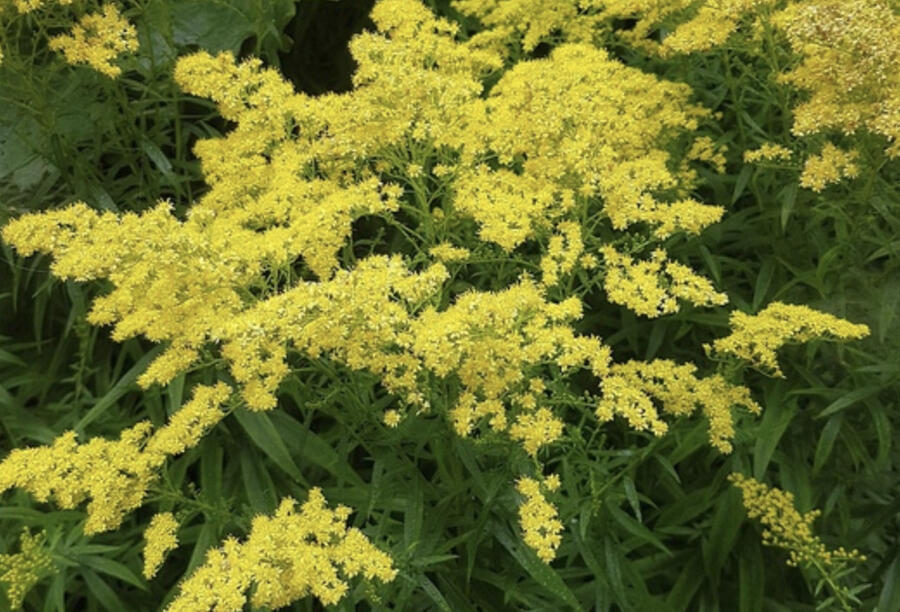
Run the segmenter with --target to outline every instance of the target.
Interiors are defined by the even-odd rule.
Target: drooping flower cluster
[[[431,372],[442,377],[455,373],[462,385],[461,397],[450,413],[456,431],[462,435],[469,433],[480,419],[487,418],[492,429],[505,431],[508,422],[505,397],[524,381],[524,371],[549,361],[566,370],[576,367],[587,367],[596,377],[605,374],[611,352],[596,337],[576,335],[565,322],[581,316],[581,303],[575,298],[556,304],[547,302],[538,284],[523,280],[502,292],[470,292],[463,295],[449,308],[440,312],[427,308],[410,327],[411,350]],[[548,425],[546,416],[536,420],[534,416],[518,422],[514,437],[531,440],[529,448],[553,441],[559,426]],[[545,434],[526,433],[527,422],[539,428]]]
[[[14,487],[26,490],[42,503],[53,499],[60,508],[71,509],[88,500],[85,533],[92,534],[118,528],[126,514],[141,505],[149,487],[156,478],[158,469],[170,455],[176,454],[197,443],[208,428],[224,416],[219,406],[230,396],[230,387],[221,383],[212,387],[201,386],[196,388],[192,399],[168,423],[153,434],[150,422],[142,422],[122,432],[117,441],[97,437],[79,445],[74,432],[70,431],[61,435],[49,446],[13,450],[0,464],[0,493]]]
[[[777,376],[783,376],[777,361],[776,350],[787,343],[793,342],[800,343],[822,338],[840,340],[859,339],[869,335],[869,328],[863,324],[855,324],[826,313],[820,312],[805,306],[774,302],[755,315],[734,311],[730,317],[731,335],[715,340],[711,345],[706,345],[707,349],[719,353],[730,353],[765,371]]]
[[[600,421],[609,421],[615,416],[623,416],[632,428],[649,431],[660,437],[669,429],[658,413],[657,403],[664,413],[678,417],[690,415],[699,407],[709,423],[709,439],[711,445],[724,453],[731,453],[734,434],[733,407],[740,405],[757,416],[762,409],[752,398],[748,389],[730,384],[717,374],[699,379],[695,374],[697,368],[693,363],[679,364],[669,360],[657,360],[650,362],[631,361],[613,365],[608,376],[603,379],[603,394],[596,411]]]
[[[345,524],[351,510],[343,505],[330,510],[320,489],[314,488],[298,511],[295,500],[288,498],[283,500],[273,516],[257,516],[245,541],[228,538],[221,547],[208,551],[205,562],[181,584],[180,593],[167,608],[167,612],[194,612],[200,610],[235,612],[243,610],[248,600],[247,591],[253,589],[248,601],[253,607],[280,608],[311,594],[325,605],[337,603],[348,590],[347,580],[359,575],[384,582],[392,581],[397,574],[389,556],[372,545],[362,532]]]
[[[162,512],[154,515],[144,533],[145,544],[143,553],[144,559],[143,576],[148,579],[154,577],[164,561],[166,554],[178,546],[177,532],[178,524],[172,512]]]
[[[6,597],[11,609],[20,609],[27,594],[36,583],[56,570],[50,551],[46,548],[46,538],[43,531],[33,535],[26,529],[20,536],[20,552],[11,554],[0,554],[0,582],[4,585]]]
[[[564,524],[559,520],[557,510],[552,503],[548,502],[542,490],[552,491],[557,489],[559,485],[558,476],[554,475],[545,479],[543,483],[533,478],[523,477],[516,483],[516,489],[525,499],[519,507],[519,520],[525,543],[536,552],[539,558],[547,563],[555,559],[556,551],[562,541],[561,534]]]
[[[119,12],[118,7],[114,4],[107,4],[102,7],[102,12],[87,15],[74,25],[70,33],[58,36],[50,40],[49,45],[51,49],[62,52],[69,64],[87,64],[99,72],[111,78],[117,78],[121,73],[121,67],[114,63],[122,54],[136,51],[138,47],[137,31]]]
[[[739,473],[732,473],[728,478],[742,493],[743,504],[750,519],[758,519],[764,527],[763,542],[767,545],[782,548],[789,552],[789,564],[794,566],[809,563],[819,564],[826,567],[839,563],[851,561],[861,561],[865,558],[856,549],[848,551],[841,547],[837,549],[828,549],[818,536],[814,535],[812,525],[815,519],[822,513],[818,509],[802,514],[795,507],[793,494],[774,487],[770,487],[752,478]]]
[[[478,46],[494,49],[503,54],[512,53],[519,49],[527,53],[532,53],[540,43],[557,41],[580,42],[590,42],[601,24],[600,17],[595,11],[586,11],[582,5],[587,3],[571,0],[455,0],[452,5],[462,13],[477,17],[485,29],[473,36],[472,43]]]
[[[420,360],[401,347],[410,342],[411,309],[433,295],[447,276],[446,268],[438,262],[419,274],[411,272],[401,257],[374,256],[363,260],[352,270],[339,270],[331,280],[323,282],[301,282],[288,291],[261,302],[232,319],[222,334],[227,341],[221,352],[229,362],[235,379],[242,384],[242,394],[249,408],[257,410],[271,409],[276,405],[275,390],[289,371],[286,361],[288,344],[312,358],[329,357],[344,363],[353,369],[366,369],[380,375],[386,387],[412,404],[421,405],[424,400],[417,388]]]
[[[463,13],[477,17],[485,29],[473,36],[473,42],[481,46],[504,51],[510,54],[533,52],[539,43],[590,42],[619,27],[620,23],[627,23],[628,27],[617,29],[616,34],[631,46],[665,57],[707,51],[721,45],[754,15],[777,4],[776,0],[457,0],[453,5]],[[669,31],[660,42],[658,31],[664,27]]]

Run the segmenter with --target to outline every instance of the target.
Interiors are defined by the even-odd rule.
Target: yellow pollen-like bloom
[[[721,217],[722,209],[697,203],[667,202],[657,197],[658,192],[686,187],[669,168],[671,158],[665,147],[679,131],[696,129],[699,118],[709,115],[705,109],[688,103],[690,90],[682,84],[666,82],[612,59],[602,50],[583,44],[568,44],[555,48],[548,58],[519,62],[502,76],[486,101],[483,118],[473,121],[472,130],[480,135],[486,149],[495,153],[500,163],[521,169],[478,170],[476,188],[461,180],[455,205],[472,214],[483,226],[483,232],[493,231],[488,222],[497,218],[506,230],[483,236],[509,249],[521,242],[539,225],[555,225],[553,221],[586,196],[602,197],[603,209],[614,229],[623,229],[635,223],[665,224],[662,236],[682,229],[693,232]]]
[[[20,14],[25,14],[42,8],[48,3],[44,0],[13,0],[13,3]],[[51,0],[51,2],[63,6],[71,5],[75,0]]]
[[[356,528],[348,528],[345,523],[351,511],[343,505],[331,510],[327,508],[324,497],[318,487],[310,490],[308,500],[297,509],[295,500],[288,498],[283,500],[273,516],[256,516],[246,541],[240,542],[233,538],[227,539],[221,547],[209,551],[203,564],[181,584],[179,594],[167,608],[167,612],[190,612],[213,609],[222,612],[239,612],[248,603],[247,591],[253,588],[249,601],[253,607],[281,608],[311,594],[324,605],[336,604],[348,590],[347,580],[361,574],[368,580],[392,581],[397,574],[388,555],[378,549]]]
[[[749,517],[760,521],[764,527],[763,536],[763,544],[783,548],[789,552],[789,565],[818,564],[826,568],[840,563],[865,561],[865,557],[856,550],[847,551],[843,547],[833,550],[827,548],[820,538],[814,535],[812,527],[813,522],[822,512],[815,510],[801,514],[794,505],[794,498],[792,494],[774,487],[769,487],[752,478],[739,473],[731,473],[728,479],[742,492],[743,504]]]
[[[541,282],[551,287],[561,281],[564,276],[570,274],[574,269],[584,249],[582,238],[582,229],[579,224],[571,221],[564,221],[557,226],[557,232],[550,239],[545,253],[540,262],[542,274]]]
[[[523,477],[515,484],[518,491],[524,498],[524,502],[518,507],[519,521],[525,543],[537,553],[538,557],[546,563],[552,561],[561,542],[561,533],[564,525],[559,521],[557,510],[544,496],[541,490],[541,483],[535,479]],[[550,486],[558,486],[557,480],[552,480]]]
[[[41,502],[47,502],[52,496],[58,506],[65,509],[74,508],[86,499],[90,500],[87,507],[88,518],[83,529],[87,535],[117,528],[126,514],[140,505],[155,474],[148,458],[142,455],[140,447],[150,432],[151,424],[144,422],[122,432],[118,441],[95,438],[80,446],[76,442],[74,432],[68,432],[58,437],[50,446],[13,450],[0,465],[0,493],[12,487],[25,489]]]
[[[49,41],[50,48],[63,53],[69,64],[87,64],[99,72],[111,78],[118,77],[121,73],[121,68],[113,63],[123,53],[136,51],[138,47],[137,33],[135,28],[120,14],[116,4],[105,4],[101,12],[84,16],[79,23],[73,26],[70,34],[57,36]]]
[[[808,99],[794,108],[794,134],[801,136],[835,130],[851,135],[862,127],[888,139],[887,153],[893,157],[900,155],[900,21],[897,4],[881,0],[804,0],[792,2],[774,18],[774,22],[786,35],[794,51],[804,59],[797,67],[781,76],[781,80],[809,93]]]
[[[462,247],[456,247],[449,243],[444,242],[429,249],[428,253],[440,261],[448,263],[466,260],[470,255],[470,251]]]
[[[511,438],[521,441],[524,449],[534,457],[540,447],[553,442],[561,436],[563,429],[563,423],[548,408],[541,408],[533,413],[521,414],[510,428],[509,433]]]
[[[709,440],[711,445],[726,454],[731,452],[734,433],[733,407],[739,405],[756,415],[760,414],[762,408],[751,398],[749,390],[744,387],[731,385],[718,375],[701,378],[695,377],[696,366],[692,364],[678,364],[669,360],[655,360],[651,362],[632,361],[611,366],[609,375],[602,379],[603,394],[596,411],[599,421],[609,421],[616,415],[624,417],[632,428],[639,430],[650,430],[656,437],[667,433],[668,425],[660,418],[656,401],[665,413],[678,417],[690,415],[699,407],[709,422]]]
[[[850,340],[863,338],[869,334],[869,328],[863,324],[855,324],[826,313],[820,312],[805,306],[774,302],[754,316],[736,311],[730,315],[731,335],[716,340],[710,345],[705,345],[708,351],[730,353],[776,376],[783,376],[778,364],[775,351],[786,343],[801,343],[816,339]]]
[[[192,400],[173,416],[171,422],[152,435],[150,422],[143,422],[123,431],[117,441],[95,438],[79,446],[74,432],[70,431],[61,435],[49,446],[13,450],[0,464],[0,493],[14,487],[26,490],[42,503],[52,498],[59,507],[70,510],[88,499],[85,534],[94,534],[118,528],[127,513],[141,505],[149,487],[156,478],[158,469],[169,455],[177,454],[196,444],[206,429],[224,415],[215,403],[228,397],[231,389],[221,383],[215,387],[198,387]]]
[[[161,461],[161,457],[177,455],[198,444],[201,438],[225,416],[221,406],[229,399],[232,390],[227,384],[220,382],[212,386],[201,385],[194,388],[192,399],[171,416],[166,425],[157,430],[149,439],[144,450],[144,454],[157,458],[156,461]]]
[[[490,415],[492,428],[503,431],[507,423],[503,400],[525,382],[525,369],[550,360],[564,370],[587,366],[596,376],[605,373],[610,356],[608,348],[596,337],[576,335],[564,322],[581,316],[581,303],[576,297],[557,304],[547,302],[539,285],[526,278],[517,284],[501,292],[469,292],[460,296],[453,305],[441,312],[427,307],[410,326],[411,351],[422,360],[423,366],[440,377],[455,375],[463,385],[463,396],[451,413],[455,429],[462,435],[469,433],[480,418]]]
[[[455,0],[452,5],[460,12],[477,17],[487,29],[475,35],[472,40],[473,44],[505,53],[519,46],[526,52],[531,52],[542,42],[564,40],[572,42],[590,42],[599,23],[598,17],[579,10],[578,3],[572,0]]]
[[[36,583],[56,570],[50,551],[45,547],[46,539],[44,532],[32,535],[28,530],[24,530],[20,537],[20,552],[12,554],[0,554],[0,580],[4,585],[6,597],[11,609],[20,609],[27,594]]]
[[[398,411],[393,409],[385,412],[383,418],[384,423],[389,427],[394,428],[398,426],[402,419],[402,414]]]
[[[148,580],[155,576],[164,561],[166,554],[178,546],[178,540],[176,535],[178,524],[172,512],[163,512],[154,515],[144,533],[145,544],[144,551],[144,563],[143,574]]]
[[[793,152],[789,149],[781,145],[775,143],[765,142],[756,149],[744,151],[743,156],[744,162],[751,163],[762,161],[783,160],[788,160],[793,156]]]
[[[859,169],[855,162],[858,157],[858,152],[854,150],[848,151],[841,150],[830,143],[826,143],[820,154],[811,156],[805,162],[800,179],[800,185],[820,193],[827,185],[836,183],[845,178],[853,178],[858,175]]]
[[[676,262],[667,261],[665,251],[656,249],[649,260],[638,261],[627,255],[620,253],[609,245],[600,249],[608,267],[604,283],[608,299],[613,303],[626,306],[637,314],[652,318],[676,312],[678,308],[676,297],[700,306],[722,305],[728,302],[726,295],[715,291],[710,281],[694,273],[690,268]]]

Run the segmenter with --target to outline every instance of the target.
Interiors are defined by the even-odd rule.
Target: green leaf
[[[568,587],[556,571],[540,559],[534,551],[526,547],[522,541],[512,535],[506,527],[497,525],[493,532],[496,538],[536,582],[552,594],[559,600],[575,610],[583,610],[576,596]]]
[[[305,460],[326,470],[343,481],[355,486],[362,486],[364,482],[348,462],[346,457],[338,453],[331,444],[289,415],[282,412],[274,412],[271,416],[272,422],[284,435],[284,439],[291,451]]]
[[[838,435],[840,431],[843,419],[842,414],[836,414],[831,417],[823,428],[818,441],[814,455],[813,470],[814,474],[819,472],[827,460],[831,453]]]
[[[273,460],[277,466],[297,481],[308,487],[309,485],[305,480],[287,448],[278,428],[275,427],[267,414],[260,412],[253,412],[240,408],[233,413],[240,424],[257,447]]]
[[[666,554],[671,555],[671,552],[653,532],[617,507],[611,500],[607,499],[605,505],[612,518],[629,533],[641,540],[656,547]]]
[[[242,42],[254,34],[254,24],[251,18],[232,2],[221,0],[181,0],[171,3],[172,33],[175,44],[183,46],[197,46],[214,54],[223,51],[237,52]]]
[[[277,501],[275,490],[275,486],[269,473],[261,463],[253,448],[243,448],[240,457],[241,473],[245,491],[251,506],[255,512],[268,514],[274,511]]]
[[[92,571],[88,570],[84,570],[81,574],[89,591],[96,599],[105,610],[125,610],[129,608],[125,603],[107,583],[102,578]]]
[[[753,473],[756,478],[762,478],[778,444],[796,412],[797,408],[796,402],[792,400],[784,400],[782,394],[777,394],[772,401],[765,404],[762,421],[759,427],[753,453]]]
[[[76,555],[75,559],[80,565],[85,566],[97,571],[114,577],[143,590],[147,589],[145,581],[129,568],[123,564],[106,557],[87,555]]]
[[[737,518],[741,516],[741,503],[740,492],[730,487],[718,497],[716,510],[709,529],[708,536],[704,541],[703,550],[703,560],[707,576],[714,587],[718,585],[721,571],[728,557],[732,550],[742,522]]]
[[[843,410],[867,398],[880,392],[884,386],[875,384],[859,388],[844,395],[833,402],[819,413],[815,418],[821,419]]]
[[[452,612],[453,609],[440,591],[426,575],[422,574],[419,577],[418,585],[429,597],[436,604],[437,608],[445,612]]]
[[[73,429],[82,435],[85,427],[101,416],[115,404],[121,397],[134,388],[137,379],[145,370],[149,363],[163,351],[164,347],[160,345],[150,350],[131,367],[102,397],[95,402],[93,407],[77,422]]]

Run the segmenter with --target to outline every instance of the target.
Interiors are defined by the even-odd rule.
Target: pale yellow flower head
[[[50,40],[50,48],[63,53],[69,64],[87,64],[99,72],[111,78],[119,77],[122,69],[114,63],[122,54],[137,51],[138,45],[136,29],[120,14],[116,4],[107,4],[102,7],[102,12],[85,16],[74,26],[69,34],[58,36]]]
[[[752,478],[739,473],[732,473],[728,478],[742,493],[743,504],[750,519],[758,519],[763,524],[763,544],[786,549],[789,554],[789,565],[797,565],[815,563],[827,567],[846,562],[855,562],[864,561],[865,557],[856,550],[847,551],[842,547],[833,550],[827,548],[820,538],[813,534],[813,522],[822,512],[815,510],[801,514],[795,507],[793,494],[774,487],[770,487]]]
[[[33,535],[26,529],[20,536],[20,552],[0,554],[0,582],[5,590],[7,600],[12,609],[20,609],[27,594],[37,582],[56,571],[56,567],[50,552],[46,545],[46,535],[42,532]]]
[[[561,542],[562,523],[559,519],[557,510],[553,504],[548,501],[541,489],[541,483],[537,480],[523,476],[516,484],[517,491],[523,496],[524,500],[518,510],[520,526],[522,530],[525,543],[536,552],[539,558],[546,563],[552,561]],[[558,486],[558,479],[551,479],[549,485],[545,484],[544,489],[551,490]]]
[[[241,610],[248,602],[255,607],[281,608],[309,595],[315,596],[323,605],[333,605],[342,599],[348,589],[348,580],[360,575],[369,580],[392,581],[397,574],[388,555],[374,546],[359,529],[345,526],[351,510],[343,505],[331,510],[326,506],[324,497],[318,487],[310,490],[308,500],[297,508],[297,503],[289,497],[283,500],[273,516],[258,515],[253,521],[249,536],[242,542],[229,537],[221,547],[209,551],[203,564],[181,583],[179,594],[167,608],[167,612],[194,612],[200,610]],[[252,596],[246,593],[252,588]]]
[[[169,551],[177,547],[178,542],[176,534],[179,525],[171,512],[163,512],[154,515],[144,533],[145,545],[143,554],[144,558],[143,576],[149,580],[156,575]]]
[[[783,376],[777,361],[776,350],[787,343],[801,343],[816,339],[850,340],[863,338],[869,334],[869,328],[862,324],[855,324],[826,313],[820,312],[805,306],[774,302],[754,316],[736,311],[731,314],[730,323],[732,331],[730,335],[714,341],[707,349],[720,353],[730,353],[765,371],[777,376]]]

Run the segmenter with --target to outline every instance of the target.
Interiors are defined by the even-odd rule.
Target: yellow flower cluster
[[[455,210],[474,218],[479,225],[479,236],[483,241],[492,242],[509,252],[534,235],[537,230],[548,226],[575,207],[574,195],[571,190],[561,188],[556,184],[528,174],[519,174],[506,169],[489,170],[485,165],[480,165],[473,170],[462,174],[455,184],[456,193],[453,204]]]
[[[517,417],[515,423],[510,427],[509,434],[511,438],[521,441],[523,447],[530,455],[535,456],[541,447],[558,439],[563,431],[563,423],[546,406],[532,412],[524,412]]]
[[[364,32],[351,41],[350,50],[359,67],[353,77],[354,89],[346,94],[328,94],[302,103],[298,116],[300,124],[308,128],[309,150],[327,169],[347,167],[350,161],[364,158],[379,159],[397,168],[407,168],[410,163],[421,165],[422,159],[410,159],[410,154],[434,146],[460,147],[469,137],[468,125],[472,102],[478,99],[483,89],[481,78],[499,69],[503,62],[498,55],[455,40],[458,25],[437,17],[418,0],[380,0],[373,8],[371,17],[379,32]]]
[[[102,9],[102,13],[96,13],[85,16],[73,26],[70,34],[57,36],[50,40],[49,45],[52,50],[61,51],[69,64],[87,64],[99,72],[111,78],[117,78],[121,73],[121,68],[114,63],[122,53],[137,51],[138,47],[137,33],[135,28],[120,14],[116,4],[105,4]]]
[[[148,580],[155,576],[164,561],[166,555],[178,545],[176,533],[179,525],[171,512],[156,513],[151,519],[150,523],[144,533],[145,544],[143,553],[144,559],[143,574]]]
[[[213,387],[197,386],[191,400],[166,425],[151,435],[152,425],[145,421],[123,431],[117,441],[94,438],[80,445],[76,442],[76,434],[70,431],[61,435],[49,446],[25,449],[14,449],[0,464],[0,493],[14,487],[26,490],[42,503],[52,498],[60,508],[70,509],[89,499],[84,533],[93,534],[117,528],[127,513],[140,506],[149,487],[156,477],[156,471],[164,462],[167,456],[179,453],[196,444],[208,428],[224,416],[219,406],[230,396],[230,388],[222,382]]]
[[[579,261],[584,249],[581,224],[571,221],[563,221],[557,227],[557,232],[549,239],[546,251],[540,262],[540,266],[542,274],[541,280],[544,285],[551,286],[555,285],[561,281],[563,277],[571,273]]]
[[[809,93],[809,99],[795,108],[793,132],[800,136],[834,130],[849,134],[864,129],[883,136],[889,141],[888,152],[893,158],[900,155],[900,31],[900,20],[897,4],[882,0],[805,0],[792,3],[775,17],[774,23],[784,31],[794,51],[803,58],[797,67],[781,76],[781,80]]]
[[[686,266],[666,259],[666,253],[661,249],[654,250],[649,260],[636,260],[610,246],[606,246],[601,249],[607,268],[604,284],[608,299],[613,303],[626,306],[637,314],[652,318],[676,312],[678,308],[677,298],[699,305],[722,305],[727,303],[727,295],[715,291],[710,281],[698,275]]]
[[[40,9],[49,3],[44,0],[12,0],[12,3],[20,14],[26,14]],[[70,5],[75,1],[73,0],[51,0],[51,3],[59,4],[63,6]]]
[[[113,337],[120,341],[140,333],[155,341],[168,341],[171,347],[148,368],[139,381],[144,386],[167,382],[197,359],[199,348],[207,341],[223,337],[223,329],[242,309],[250,289],[261,280],[263,269],[280,266],[302,253],[319,274],[330,274],[338,247],[350,231],[352,220],[359,214],[391,205],[373,180],[343,189],[331,182],[313,181],[295,186],[299,188],[272,207],[257,199],[258,206],[219,212],[198,203],[187,221],[181,222],[171,214],[169,205],[164,203],[140,215],[99,214],[80,202],[65,209],[20,218],[5,226],[2,236],[26,256],[38,250],[55,254],[52,270],[56,276],[81,280],[107,277],[114,285],[113,291],[95,301],[88,319],[93,325],[116,323]],[[283,181],[277,189],[290,188],[292,183]]]
[[[829,314],[820,312],[805,306],[774,302],[754,316],[737,311],[730,315],[731,334],[704,347],[722,353],[730,353],[756,366],[777,376],[783,376],[778,364],[775,351],[788,342],[802,343],[821,338],[844,340],[863,338],[869,334],[869,328],[863,324],[854,324]]]
[[[362,574],[368,581],[376,578],[383,582],[390,582],[397,574],[388,555],[376,548],[361,531],[345,525],[351,510],[344,506],[329,510],[321,491],[315,487],[297,511],[296,500],[288,498],[283,500],[273,516],[256,516],[246,541],[240,542],[233,538],[227,539],[221,547],[209,551],[203,564],[181,584],[180,592],[168,607],[166,612],[195,612],[199,610],[215,610],[219,612],[238,612],[244,609],[248,599],[246,591],[253,589],[248,601],[255,608],[281,608],[310,594],[326,605],[336,604],[349,589],[346,580]]]
[[[794,498],[792,494],[774,487],[769,487],[752,478],[739,473],[732,473],[728,479],[741,491],[744,505],[750,518],[759,520],[764,527],[763,542],[767,545],[786,549],[790,556],[788,564],[793,566],[809,563],[825,568],[844,562],[866,560],[856,549],[848,551],[842,547],[832,550],[828,549],[820,539],[813,534],[812,523],[822,512],[815,510],[801,514],[794,505]]]
[[[603,201],[603,210],[615,230],[643,221],[657,226],[666,218],[670,222],[663,234],[677,230],[696,231],[721,217],[722,209],[697,203],[668,203],[653,196],[659,192],[686,187],[668,167],[672,160],[666,150],[677,133],[697,128],[698,120],[709,112],[687,102],[691,92],[687,86],[664,81],[612,59],[602,50],[578,43],[557,47],[548,58],[518,63],[505,73],[486,99],[486,120],[473,124],[473,131],[480,132],[486,149],[496,154],[501,164],[521,165],[523,175],[548,183],[547,189],[534,189],[533,181],[512,181],[500,203],[512,206],[518,203],[523,217],[542,209],[557,213],[556,198],[564,205],[569,197],[560,189],[569,189],[581,196],[599,195]]]
[[[242,385],[241,392],[249,408],[260,411],[273,408],[276,402],[274,391],[289,371],[285,362],[288,342],[311,358],[328,357],[339,360],[353,369],[366,369],[381,376],[388,389],[403,396],[408,402],[421,405],[423,400],[416,390],[419,361],[415,356],[401,350],[401,343],[409,344],[410,309],[432,295],[447,277],[447,270],[438,262],[419,274],[411,273],[402,257],[373,256],[363,260],[352,270],[339,270],[331,280],[323,282],[301,282],[288,291],[258,303],[230,321],[223,335],[227,340],[222,349],[223,356],[230,362],[232,374]]]
[[[457,405],[450,411],[454,427],[460,435],[467,435],[481,418],[489,418],[490,427],[499,431],[505,430],[508,422],[504,397],[524,381],[524,371],[549,361],[566,370],[577,367],[587,367],[596,376],[602,376],[607,370],[611,352],[597,337],[576,335],[565,322],[581,316],[581,303],[576,297],[557,304],[546,302],[539,284],[524,278],[517,284],[501,292],[469,292],[460,296],[452,306],[440,312],[428,307],[410,326],[410,349],[428,370],[441,377],[455,374],[464,387]],[[532,417],[517,422],[515,437],[530,441],[527,446],[534,449],[555,439],[558,427],[549,423],[553,417]]]
[[[719,173],[724,173],[726,164],[725,147],[715,142],[712,138],[706,136],[702,136],[695,139],[691,147],[687,152],[686,159],[705,162],[711,165]]]
[[[774,143],[767,142],[755,149],[744,151],[743,156],[744,161],[748,163],[753,163],[763,161],[784,160],[788,160],[793,156],[793,152],[789,149],[781,145]]]
[[[532,478],[522,477],[516,484],[517,491],[524,497],[524,501],[519,507],[518,514],[524,542],[537,553],[538,557],[546,563],[552,561],[561,542],[561,533],[564,526],[558,518],[557,509],[546,499],[542,490],[542,483]],[[551,491],[559,487],[558,477],[548,477],[543,484],[543,489]]]
[[[629,28],[618,32],[619,37],[634,47],[666,57],[682,54],[708,51],[725,43],[728,39],[748,18],[764,9],[776,5],[776,0],[580,0],[579,5],[599,9],[598,17],[608,22],[615,20],[629,20]],[[671,30],[659,43],[653,36],[663,25]]]
[[[735,436],[732,407],[739,405],[758,416],[762,408],[754,401],[745,387],[731,385],[718,375],[696,378],[696,366],[692,364],[678,364],[669,360],[655,360],[651,362],[632,361],[611,366],[610,373],[602,380],[603,392],[596,413],[599,420],[608,421],[616,415],[624,417],[632,428],[639,430],[650,430],[656,437],[667,433],[668,425],[661,418],[654,401],[660,405],[664,413],[677,417],[691,415],[699,406],[709,423],[709,439],[712,446],[724,453],[730,453],[732,449],[731,439]]]
[[[844,178],[853,178],[858,175],[859,169],[855,161],[858,157],[858,152],[854,150],[846,151],[840,149],[830,143],[825,143],[820,154],[810,156],[805,162],[800,178],[800,185],[820,193],[827,185],[839,182]]]
[[[454,0],[453,7],[462,13],[476,17],[487,28],[472,37],[473,44],[506,54],[518,48],[529,54],[542,42],[556,42],[562,40],[572,42],[590,42],[600,22],[596,12],[585,12],[575,0]]]
[[[45,546],[45,534],[41,532],[33,536],[27,529],[20,536],[20,552],[12,554],[0,554],[0,582],[4,583],[6,597],[11,609],[20,609],[27,594],[35,584],[56,570],[50,551]]]
[[[447,242],[443,242],[429,249],[429,254],[440,261],[447,263],[462,261],[468,259],[470,255],[470,251],[463,247],[457,247]]]

